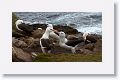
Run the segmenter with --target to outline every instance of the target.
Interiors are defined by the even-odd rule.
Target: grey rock
[[[15,62],[21,61],[24,62],[28,62],[32,61],[32,56],[28,53],[24,51],[20,48],[18,48],[14,46],[12,48],[12,61]]]

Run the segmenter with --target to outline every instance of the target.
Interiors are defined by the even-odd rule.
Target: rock
[[[28,53],[24,51],[20,48],[18,48],[14,46],[12,48],[12,61],[15,62],[31,62],[32,60],[32,56]]]
[[[93,51],[94,47],[94,43],[90,43],[86,45],[85,44],[84,48],[89,50]]]
[[[98,39],[102,39],[102,35],[95,34],[91,34],[91,36],[95,36],[93,37],[98,40]]]
[[[29,37],[24,40],[28,46],[28,47],[32,45],[33,43],[34,45],[34,38],[33,37]]]
[[[68,34],[74,34],[78,33],[77,29],[70,28],[72,29],[68,29],[67,31],[64,31]]]
[[[79,38],[74,35],[68,35],[67,38],[69,40],[75,40]]]
[[[12,32],[12,37],[21,38],[19,37],[24,37],[26,36],[18,32]]]
[[[78,34],[79,33],[78,30],[66,25],[53,25],[54,29],[59,30],[57,31],[61,31],[61,30],[65,32],[67,34]],[[30,30],[29,29],[29,28],[26,28],[25,26],[25,31],[26,29],[29,31],[31,30],[32,27],[32,31],[31,32],[38,29],[39,28],[43,28],[41,29],[45,30],[47,26],[47,24],[41,24],[38,23],[29,25],[30,27]]]
[[[14,37],[12,37],[12,44],[16,44],[14,43],[19,42],[17,41],[19,40]]]
[[[32,44],[28,47],[32,48],[35,48],[40,47],[40,39],[38,38],[36,40],[35,38],[33,44]]]
[[[31,27],[33,27],[34,30],[37,30],[39,28],[43,28],[41,29],[45,30],[47,26],[47,24],[43,24],[35,23],[37,24],[32,24]]]
[[[39,38],[34,39],[33,37],[28,37],[30,38],[25,39],[26,44],[27,42],[28,48],[33,48],[40,47],[40,45],[39,40],[40,42]]]
[[[98,41],[95,43],[93,51],[95,52],[99,52],[102,53],[102,39],[98,39],[100,40],[96,40]]]
[[[77,29],[71,28],[73,27],[62,25],[54,25],[54,29],[56,29],[56,30],[65,32],[67,34],[78,34],[79,33]]]
[[[17,39],[16,40],[13,36],[12,41],[12,45],[13,45],[20,48],[24,48],[28,46],[25,42]]]
[[[79,32],[78,34],[74,34],[76,37],[81,38],[82,37],[83,39],[83,33]]]
[[[85,42],[82,42],[78,44],[77,43],[76,50],[78,50],[84,47],[85,46]]]
[[[69,40],[79,40],[84,41],[84,38],[83,37],[79,35],[79,36],[76,34],[71,34],[73,35],[68,35],[67,38]]]
[[[89,44],[89,42],[92,43],[96,43],[97,41],[97,40],[94,36],[90,35],[88,35],[87,37],[86,35],[86,40]]]
[[[21,38],[16,38],[18,39],[25,42],[25,39],[29,37],[19,37]]]
[[[41,38],[44,33],[44,30],[41,30],[37,29],[38,30],[34,30],[32,33],[32,37],[37,38]]]
[[[92,54],[95,53],[87,49],[80,49],[81,53],[84,54]]]

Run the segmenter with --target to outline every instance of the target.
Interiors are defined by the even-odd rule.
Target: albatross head
[[[83,37],[85,41],[86,39],[86,38],[89,34],[90,33],[85,33],[87,32],[83,33]]]
[[[53,25],[52,24],[48,24],[47,27],[52,27],[53,29]]]
[[[65,37],[65,33],[62,31],[60,32],[59,33],[60,38],[61,37]]]
[[[61,45],[66,43],[65,33],[62,31],[60,31],[59,34],[59,44]]]
[[[24,30],[22,30],[17,26],[23,23],[23,20],[17,20],[15,24],[16,24],[16,26],[17,30],[22,31]]]
[[[47,27],[44,34],[43,34],[42,38],[46,39],[44,38],[49,39],[49,36],[52,31],[53,33],[53,28],[51,27]]]
[[[23,20],[17,20],[15,24],[18,25],[23,23]]]
[[[53,27],[47,27],[46,30],[47,33],[53,32]]]
[[[47,27],[49,27],[53,28],[53,25],[52,24],[48,24]],[[53,30],[54,32],[58,33],[58,31],[54,29]]]

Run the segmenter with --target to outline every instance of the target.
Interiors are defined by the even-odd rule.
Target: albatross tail
[[[76,51],[75,47],[69,46],[65,44],[60,44],[60,47],[67,49],[72,51],[72,53],[76,53]]]

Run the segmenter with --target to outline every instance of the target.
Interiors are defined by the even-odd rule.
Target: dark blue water
[[[68,25],[72,27],[77,29],[80,32],[86,32],[96,34],[102,34],[102,13],[100,12],[16,12],[15,14],[21,19],[22,19],[27,23],[33,24],[36,23],[48,23],[57,24]]]

